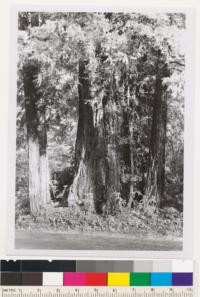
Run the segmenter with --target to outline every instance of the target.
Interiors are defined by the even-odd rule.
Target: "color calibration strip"
[[[0,285],[3,286],[193,286],[193,261],[108,261],[51,261],[53,262],[36,260],[24,260],[22,261],[1,261],[1,270]]]

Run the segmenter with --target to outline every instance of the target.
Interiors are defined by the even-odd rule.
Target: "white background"
[[[170,0],[166,1],[162,0],[158,1],[146,0],[148,1],[140,0],[121,0],[123,1],[115,0],[72,1],[40,1],[36,0],[32,1],[27,0],[23,2],[15,0],[0,0],[0,258],[6,258],[6,243],[7,221],[9,214],[7,210],[8,190],[9,184],[7,167],[9,158],[8,149],[8,125],[10,120],[9,117],[8,102],[11,84],[9,80],[10,60],[10,50],[9,46],[10,42],[10,5],[15,4],[26,5],[30,4],[39,5],[51,4],[62,5],[70,4],[83,6],[84,5],[103,5],[123,8],[127,6],[128,7],[149,7],[186,8],[190,7],[195,9],[197,15],[196,20],[196,33],[195,46],[196,50],[195,55],[195,84],[196,82],[195,95],[194,124],[194,148],[193,154],[194,166],[194,174],[193,185],[194,195],[189,199],[193,200],[194,206],[193,228],[194,232],[194,247],[193,258],[197,261],[198,279],[200,280],[200,206],[200,87],[200,1],[184,0]],[[189,138],[184,140],[190,142],[193,140],[188,137]]]

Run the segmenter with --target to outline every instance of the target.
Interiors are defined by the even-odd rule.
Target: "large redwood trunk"
[[[104,98],[103,105],[103,127],[104,131],[105,151],[105,196],[104,200],[106,200],[106,212],[113,215],[118,208],[118,204],[120,196],[121,187],[120,166],[119,138],[120,132],[120,126],[121,124],[119,119],[117,101],[117,95],[115,92],[116,85],[115,84],[115,78],[113,74],[112,82],[110,88],[108,92],[108,97]]]
[[[102,213],[103,209],[105,209],[110,213],[114,212],[115,202],[118,198],[120,184],[119,177],[119,166],[118,162],[116,137],[117,121],[117,115],[113,112],[114,102],[107,95],[103,100],[102,105],[94,110],[94,106],[92,109],[92,97],[90,87],[88,64],[88,60],[79,62],[79,85],[78,89],[79,95],[79,115],[75,156],[76,160],[76,172],[74,180],[69,192],[68,201],[68,206],[77,205],[84,205],[88,208],[95,209],[97,213]],[[109,95],[111,90],[109,90]]]
[[[94,185],[92,181],[93,177],[90,154],[93,152],[94,140],[93,112],[89,100],[90,102],[91,97],[90,93],[89,76],[87,68],[88,64],[88,61],[79,61],[79,84],[78,88],[79,100],[79,116],[78,123],[76,144],[75,151],[75,158],[76,162],[75,167],[76,172],[74,180],[69,192],[68,201],[68,205],[70,206],[78,204],[78,205],[82,205],[84,201],[88,200],[91,204],[90,207],[93,208],[94,206],[93,201]]]
[[[24,84],[25,104],[26,117],[27,137],[28,146],[29,164],[29,192],[30,208],[31,214],[36,215],[40,212],[42,208],[45,208],[47,203],[49,200],[49,185],[47,152],[46,129],[39,124],[40,120],[38,113],[38,102],[40,99],[40,93],[36,82],[39,71],[39,65],[34,61],[28,61],[23,68],[23,80]]]
[[[151,132],[151,136],[149,152],[149,163],[147,179],[146,188],[146,199],[147,205],[150,198],[154,197],[157,206],[160,206],[164,198],[165,171],[165,151],[166,135],[167,113],[167,94],[165,89],[162,84],[162,79],[159,77],[156,78],[154,100],[152,125]]]

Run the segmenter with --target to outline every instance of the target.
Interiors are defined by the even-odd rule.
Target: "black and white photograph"
[[[184,203],[185,106],[186,62],[186,27],[187,15],[183,12],[162,12],[152,11],[110,12],[35,11],[23,10],[18,12],[16,77],[17,89],[16,93],[15,210],[15,249],[38,250],[66,250],[183,251]]]

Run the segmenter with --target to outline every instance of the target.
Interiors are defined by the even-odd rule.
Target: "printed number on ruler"
[[[156,287],[114,287],[68,287],[64,287],[60,288],[51,286],[39,287],[5,287],[0,287],[0,296],[3,297],[193,297],[193,288],[191,287]]]

